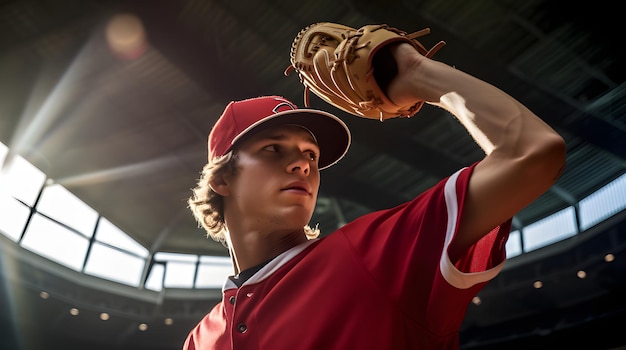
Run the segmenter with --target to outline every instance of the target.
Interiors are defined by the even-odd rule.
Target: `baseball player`
[[[297,107],[281,96],[263,96],[229,103],[208,137],[208,162],[189,202],[194,215],[211,237],[224,243],[230,252],[236,272],[223,283],[223,299],[191,330],[183,346],[184,350],[204,349],[459,349],[459,332],[467,307],[475,295],[502,269],[506,256],[504,249],[513,216],[548,189],[560,175],[565,163],[564,139],[522,104],[492,85],[426,56],[412,42],[399,40],[382,48],[373,68],[391,73],[387,80],[377,77],[386,99],[396,106],[415,106],[425,103],[445,109],[463,124],[486,156],[480,161],[458,170],[409,202],[360,217],[322,238],[308,225],[316,204],[321,170],[333,165],[346,154],[352,137],[342,120],[327,112]],[[331,64],[332,56],[325,54],[316,65]],[[327,99],[336,103],[348,95],[344,93]],[[310,82],[315,94],[325,88]],[[414,111],[420,108],[400,108]]]

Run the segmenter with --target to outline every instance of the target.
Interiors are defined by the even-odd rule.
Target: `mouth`
[[[303,193],[310,195],[311,193],[310,187],[304,182],[294,182],[281,189],[281,191],[285,191]]]

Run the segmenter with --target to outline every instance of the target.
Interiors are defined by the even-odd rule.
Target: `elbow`
[[[537,143],[531,155],[528,159],[530,160],[529,169],[531,169],[535,176],[539,176],[545,180],[550,186],[556,182],[560,177],[564,170],[566,162],[566,142],[558,133],[550,133],[542,137],[541,141]]]
[[[566,143],[564,139],[558,134],[554,133],[548,139],[547,144],[545,148],[546,157],[551,167],[555,171],[555,175],[554,182],[559,178],[563,171],[566,163]]]

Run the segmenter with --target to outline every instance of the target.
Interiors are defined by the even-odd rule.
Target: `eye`
[[[307,154],[308,155],[310,160],[313,161],[317,161],[318,157],[317,153],[313,151],[308,151]]]
[[[264,151],[274,152],[278,152],[279,150],[279,146],[276,144],[271,144],[264,147],[263,148]]]

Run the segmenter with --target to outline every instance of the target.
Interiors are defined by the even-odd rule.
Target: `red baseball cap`
[[[308,130],[316,140],[320,149],[319,170],[326,168],[336,163],[346,154],[351,142],[351,134],[345,123],[337,117],[327,112],[310,109],[298,109],[296,105],[283,97],[277,96],[264,96],[244,100],[233,101],[229,103],[209,134],[208,141],[209,160],[225,155],[240,141],[246,136],[251,136],[269,127],[284,125],[294,125],[302,127]]]

